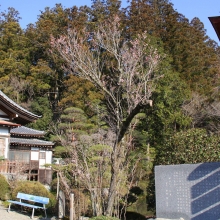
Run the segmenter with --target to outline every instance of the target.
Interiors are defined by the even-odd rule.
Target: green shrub
[[[96,216],[98,217],[89,218],[92,220],[119,220],[119,219],[114,217],[100,216]]]
[[[8,199],[9,197],[10,191],[10,187],[6,179],[3,175],[0,175],[0,199],[3,200],[3,201]]]
[[[54,195],[47,190],[44,186],[44,185],[39,182],[29,181],[18,181],[15,188],[13,190],[12,195],[12,199],[16,199],[17,193],[20,192],[33,195],[45,197],[49,198],[49,204],[46,206],[49,207],[54,207],[56,204],[56,199]]]
[[[220,135],[210,134],[204,129],[196,128],[192,128],[194,129],[189,129],[185,131],[178,132],[166,141],[163,147],[158,151],[158,155],[157,159],[156,164],[188,164],[195,163],[212,162],[219,161],[220,155],[219,147],[220,139]]]

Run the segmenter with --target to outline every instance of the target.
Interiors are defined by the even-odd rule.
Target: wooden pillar
[[[59,219],[63,219],[65,216],[65,195],[63,191],[59,191],[58,200],[58,217]]]

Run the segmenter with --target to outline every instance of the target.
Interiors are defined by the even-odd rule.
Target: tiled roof
[[[51,147],[55,144],[53,142],[47,141],[37,139],[33,139],[17,138],[11,137],[10,140],[10,145],[29,146],[33,146],[37,147],[35,146],[44,147]]]
[[[22,126],[15,128],[11,129],[10,133],[12,134],[10,135],[16,136],[14,135],[23,136],[44,136],[45,134],[45,132],[43,131],[41,131],[29,128],[24,126]]]
[[[26,120],[33,121],[41,117],[42,116],[39,116],[30,112],[19,105],[17,104],[13,101],[0,90],[0,104],[5,107],[5,108],[10,110],[12,112],[16,114],[18,114],[18,116],[25,119]]]

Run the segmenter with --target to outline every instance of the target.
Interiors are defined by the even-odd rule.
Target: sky
[[[8,7],[12,7],[16,9],[19,13],[22,18],[20,22],[21,28],[25,29],[28,24],[37,22],[38,15],[40,15],[40,11],[44,11],[45,7],[53,8],[56,3],[61,3],[64,8],[75,6],[79,6],[78,7],[86,5],[91,6],[91,0],[34,0],[36,1],[30,0],[0,0],[0,11],[4,11],[8,9]],[[178,12],[182,14],[191,21],[192,18],[197,17],[203,22],[205,28],[207,32],[206,32],[209,37],[214,40],[220,45],[220,43],[212,25],[209,20],[208,17],[216,16],[220,16],[220,0],[170,0],[174,5],[174,7]],[[126,0],[122,0],[122,5],[125,6],[126,4]]]

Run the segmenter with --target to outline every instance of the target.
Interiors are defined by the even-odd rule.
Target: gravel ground
[[[21,211],[13,209],[13,206],[10,211],[9,213],[7,210],[7,208],[6,208],[0,204],[0,220],[30,220],[31,218],[31,213],[19,212]],[[36,216],[34,216],[34,220],[57,220],[57,218],[56,217],[46,218],[40,218]]]

